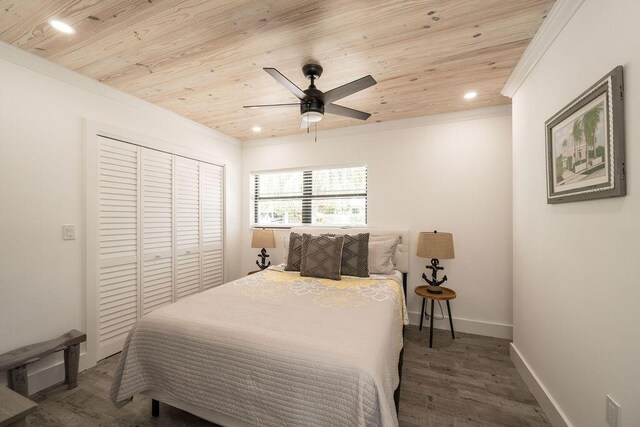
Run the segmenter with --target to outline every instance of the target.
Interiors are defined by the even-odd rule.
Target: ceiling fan
[[[262,108],[267,107],[274,108],[299,106],[302,119],[300,129],[307,128],[312,123],[322,120],[325,113],[329,113],[366,121],[372,114],[334,104],[333,102],[346,97],[376,84],[375,79],[370,75],[361,78],[328,91],[323,92],[316,88],[314,82],[322,76],[323,68],[317,64],[307,64],[302,67],[302,72],[310,81],[310,86],[304,92],[275,68],[262,68],[271,76],[299,99],[299,103],[294,103],[244,106],[244,108]]]

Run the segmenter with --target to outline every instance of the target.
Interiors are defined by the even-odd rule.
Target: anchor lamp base
[[[438,286],[428,285],[427,288],[427,292],[433,294],[441,294],[443,293],[442,289]]]

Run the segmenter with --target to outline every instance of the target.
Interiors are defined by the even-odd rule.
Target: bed
[[[224,426],[340,425],[397,426],[396,412],[401,372],[404,325],[408,323],[405,300],[408,259],[408,233],[389,230],[365,230],[372,234],[396,234],[400,242],[394,256],[397,270],[392,275],[372,275],[369,279],[343,276],[341,281],[304,277],[278,266],[239,279],[190,297],[146,315],[134,326],[127,339],[114,376],[111,398],[118,405],[126,404],[134,394],[142,393],[152,398],[157,412],[157,400]],[[360,229],[322,231],[345,233],[363,232]]]

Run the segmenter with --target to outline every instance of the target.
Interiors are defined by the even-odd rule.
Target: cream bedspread
[[[373,275],[370,279],[348,278],[338,281],[302,277],[297,273],[280,271],[272,268],[217,287],[157,310],[140,319],[129,334],[117,367],[110,396],[117,405],[125,404],[132,395],[151,390],[159,390],[175,399],[205,409],[210,408],[250,425],[271,426],[352,426],[397,426],[393,393],[399,382],[397,363],[402,344],[402,325],[408,323],[402,287],[397,278]]]

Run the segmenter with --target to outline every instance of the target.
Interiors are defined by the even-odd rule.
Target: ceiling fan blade
[[[259,108],[268,107],[272,108],[291,107],[298,107],[301,105],[298,103],[288,103],[284,104],[275,104],[259,105],[255,105],[243,106],[243,108],[250,108],[248,109],[255,108]]]
[[[329,91],[324,93],[324,99],[325,105],[343,98],[372,86],[377,83],[374,78],[370,75],[364,77],[346,84],[333,89]]]
[[[274,68],[262,68],[269,74],[277,81],[291,92],[297,97],[302,100],[306,96],[304,92],[292,82],[277,70]]]
[[[325,107],[325,112],[329,113],[348,117],[361,120],[367,120],[372,114],[357,110],[334,104],[326,104]]]

